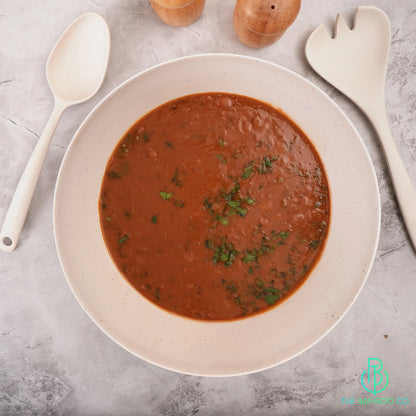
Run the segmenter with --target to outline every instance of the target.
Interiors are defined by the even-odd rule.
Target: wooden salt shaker
[[[247,45],[254,48],[261,48],[271,44],[281,37],[286,30],[295,20],[299,12],[301,4],[301,0],[237,0],[233,17],[234,29],[237,35],[242,42]]]
[[[205,4],[205,0],[151,0],[151,5],[154,11],[162,21],[172,26],[180,27],[181,26],[186,26],[197,20],[201,14]]]

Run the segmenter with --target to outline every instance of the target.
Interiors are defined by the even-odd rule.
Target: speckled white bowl
[[[361,139],[349,120],[333,101],[311,83],[291,71],[265,61],[237,55],[212,54],[182,58],[153,67],[129,79],[108,95],[88,116],[76,133],[62,163],[55,192],[54,223],[57,249],[65,275],[78,301],[94,322],[109,336],[123,347],[139,357],[162,367],[190,374],[212,376],[224,376],[250,373],[271,367],[294,357],[311,346],[328,333],[348,310],[364,285],[375,255],[380,229],[380,201],[374,169]],[[109,256],[100,231],[98,202],[101,180],[110,154],[126,130],[143,115],[166,101],[189,94],[208,91],[223,91],[254,97],[282,109],[304,130],[314,144],[322,159],[329,179],[332,203],[330,228],[324,253],[308,279],[296,293],[280,305],[269,311],[249,318],[227,322],[207,322],[188,319],[165,312],[148,301],[132,288],[119,273]]]

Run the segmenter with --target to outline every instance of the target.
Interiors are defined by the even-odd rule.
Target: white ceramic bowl
[[[54,223],[57,249],[65,275],[78,301],[94,322],[109,336],[127,350],[148,361],[166,368],[190,374],[213,376],[245,374],[268,368],[292,358],[311,346],[331,330],[351,306],[364,284],[372,264],[379,236],[380,216],[379,194],[374,170],[366,150],[357,132],[343,112],[319,89],[295,73],[266,61],[235,55],[212,54],[182,58],[153,67],[129,79],[108,95],[88,116],[76,133],[62,163],[55,192]],[[329,181],[332,202],[330,226],[324,253],[309,277],[299,290],[287,300],[270,311],[240,320],[227,322],[208,322],[192,320],[166,312],[151,303],[132,288],[119,273],[109,256],[100,231],[98,201],[101,182],[107,161],[116,145],[129,127],[143,115],[166,101],[189,94],[208,91],[236,93],[256,98],[280,108],[294,120],[310,138],[322,158]]]

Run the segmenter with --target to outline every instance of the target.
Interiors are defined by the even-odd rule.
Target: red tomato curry
[[[188,317],[207,320],[225,320],[247,316],[274,306],[292,294],[305,280],[322,252],[328,228],[330,204],[328,184],[322,163],[314,147],[302,131],[284,114],[267,104],[248,97],[224,93],[204,93],[182,97],[164,104],[147,114],[129,129],[114,151],[108,163],[102,183],[99,208],[102,230],[107,247],[117,267],[132,286],[148,299],[163,308]]]

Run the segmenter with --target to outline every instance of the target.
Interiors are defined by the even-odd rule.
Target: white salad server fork
[[[416,192],[391,135],[386,114],[385,103],[385,83],[391,39],[390,23],[386,14],[378,8],[371,6],[362,6],[357,8],[353,30],[348,27],[341,15],[337,16],[334,38],[331,38],[324,25],[320,25],[308,38],[305,49],[307,60],[314,70],[359,106],[374,126],[383,147],[396,195],[404,222],[413,245],[416,250]]]

